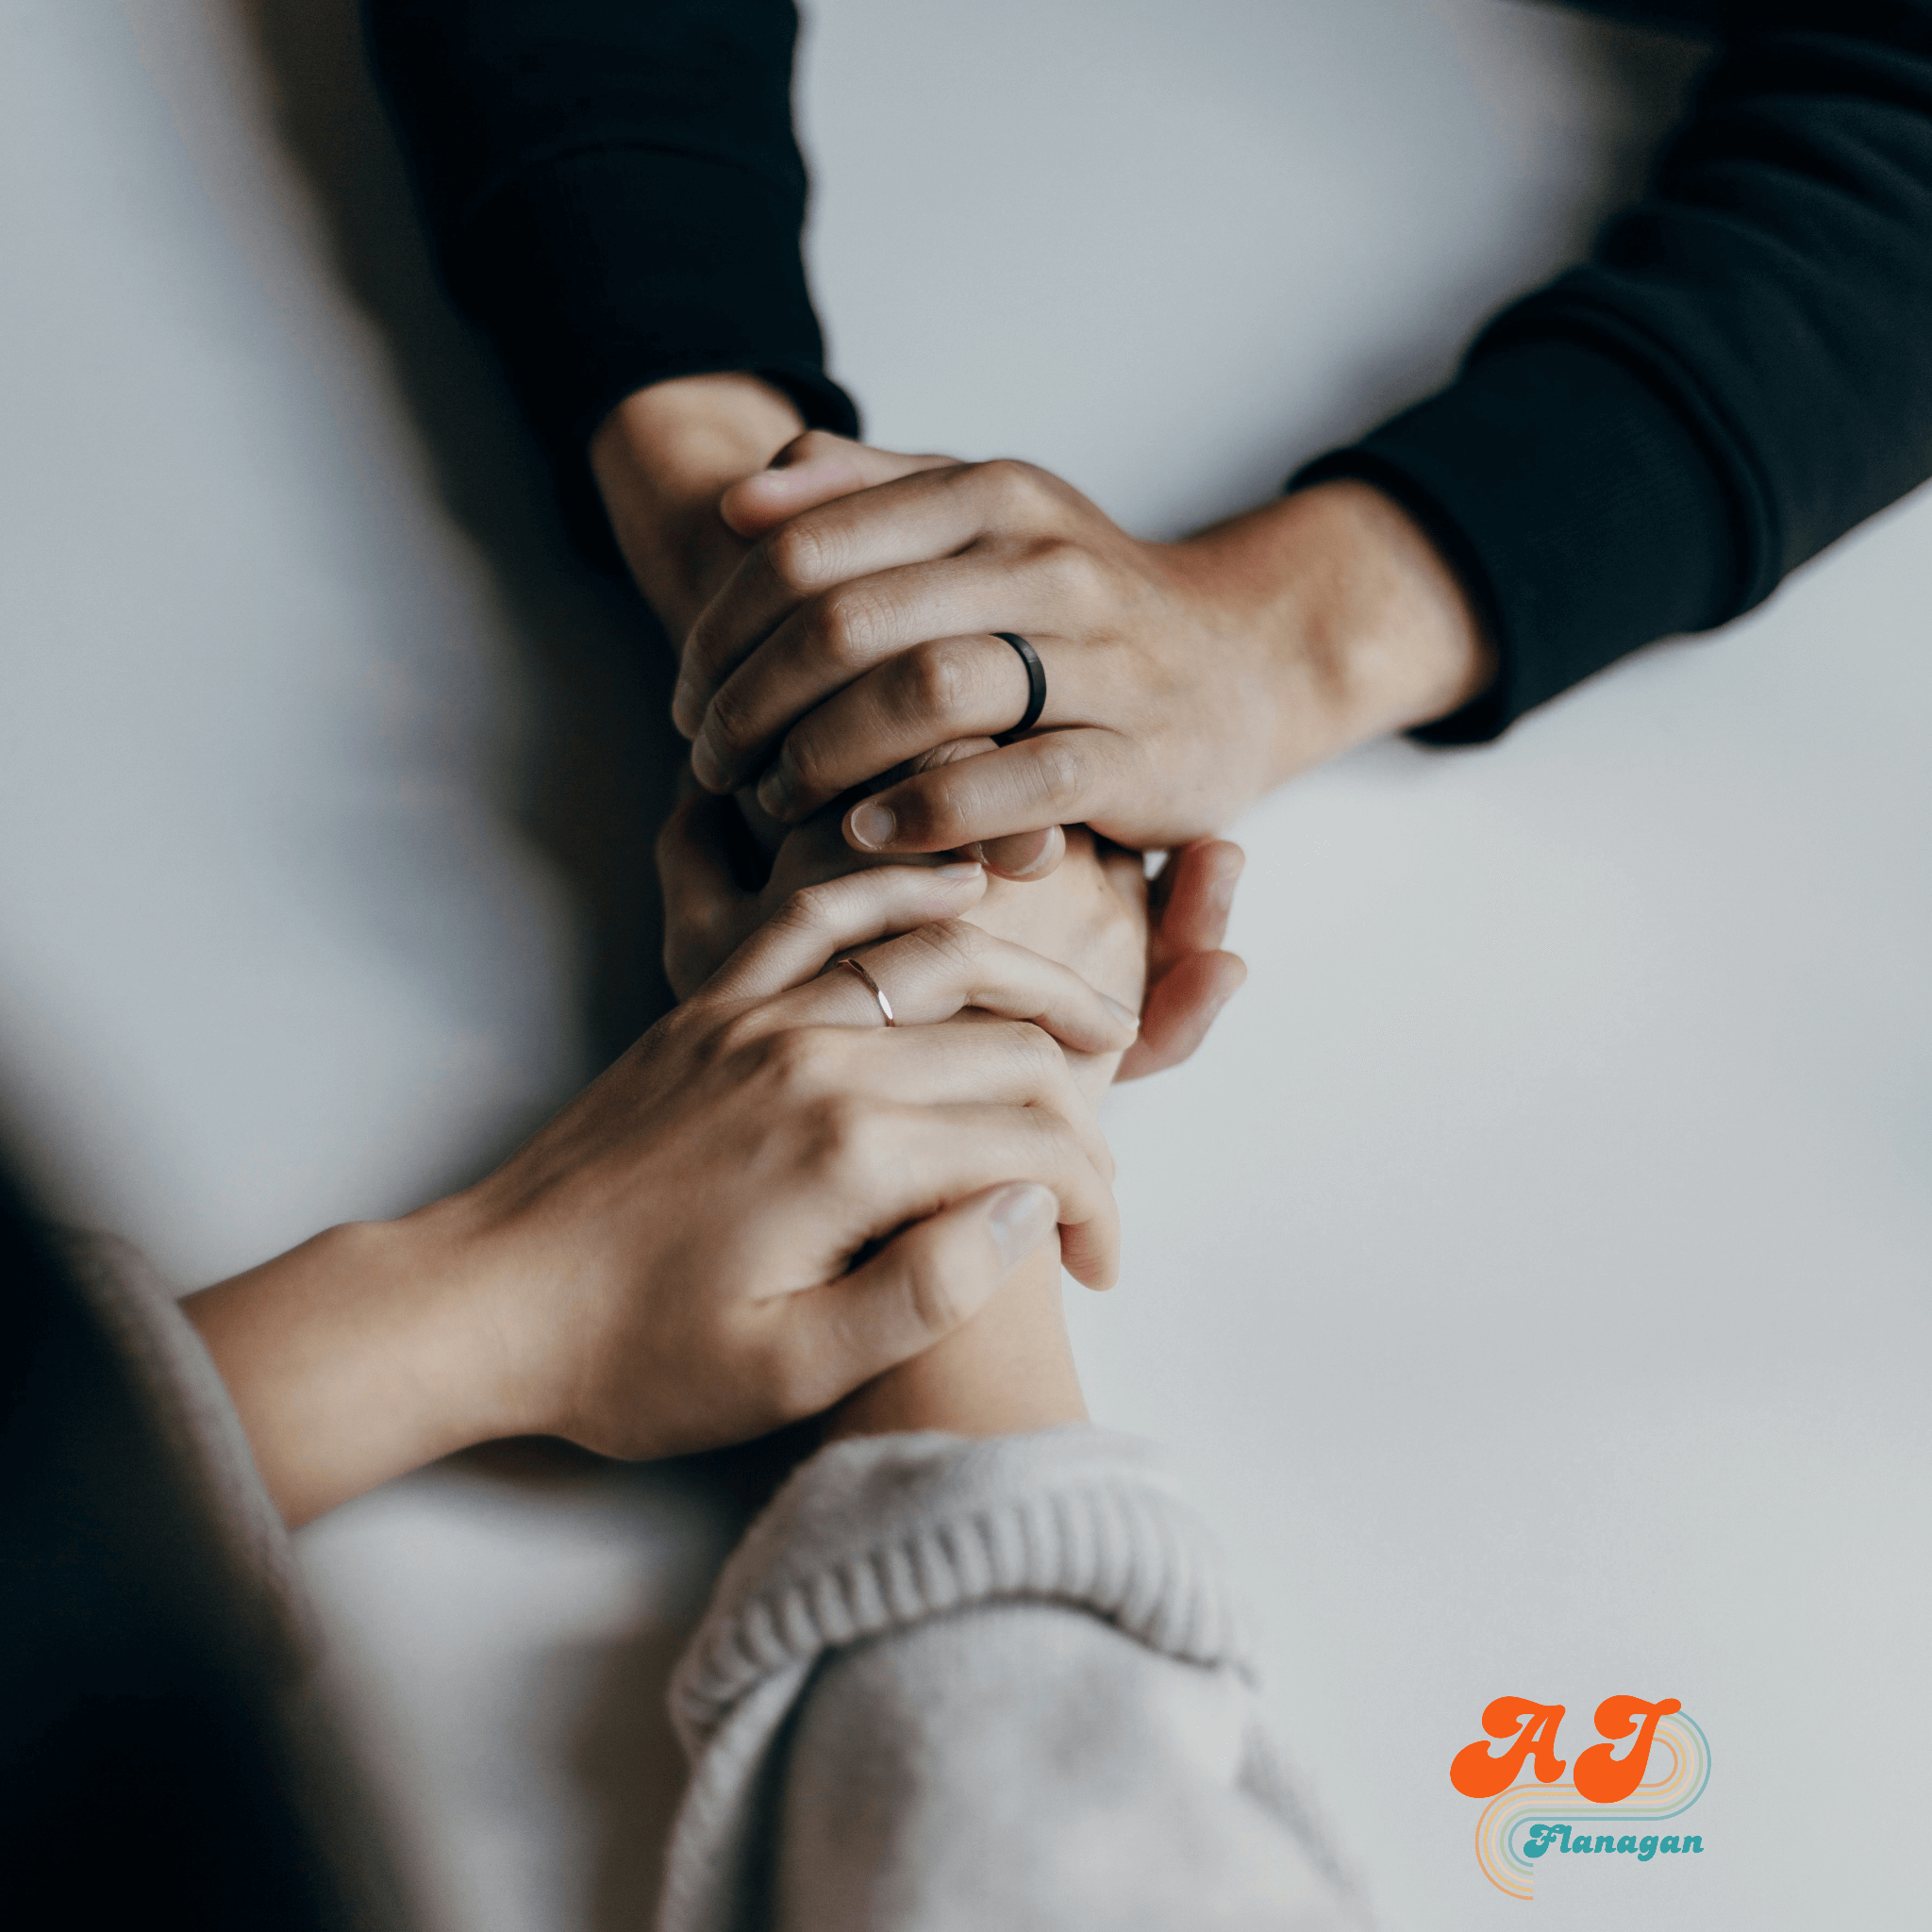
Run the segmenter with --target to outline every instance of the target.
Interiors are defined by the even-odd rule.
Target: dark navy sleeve
[[[1441,743],[1491,739],[1525,711],[1650,640],[1720,625],[1763,601],[1791,569],[1932,475],[1932,7],[1920,0],[1776,1],[1732,8],[1692,110],[1664,153],[1645,199],[1609,223],[1591,260],[1502,312],[1480,335],[1450,388],[1297,474],[1291,488],[1344,475],[1370,480],[1402,502],[1432,534],[1469,589],[1499,650],[1499,677],[1475,703],[1416,735]]]

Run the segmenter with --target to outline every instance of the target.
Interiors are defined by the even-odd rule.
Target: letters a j
[[[1561,1777],[1566,1764],[1556,1757],[1557,1735],[1566,1707],[1507,1696],[1494,1699],[1482,1713],[1481,1724],[1489,1739],[1513,1740],[1498,1754],[1480,1739],[1456,1754],[1449,1774],[1454,1789],[1469,1797],[1491,1798],[1516,1781],[1525,1758],[1531,1758],[1538,1780],[1548,1785]],[[1606,1740],[1619,1740],[1637,1733],[1635,1741],[1623,1758],[1614,1756],[1614,1741],[1593,1745],[1576,1758],[1574,1784],[1579,1794],[1593,1804],[1615,1804],[1637,1790],[1646,1768],[1658,1720],[1682,1708],[1674,1697],[1653,1703],[1623,1695],[1604,1699],[1595,1711],[1595,1727]]]

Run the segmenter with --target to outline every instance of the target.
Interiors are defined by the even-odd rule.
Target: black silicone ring
[[[1041,658],[1034,645],[1024,637],[1011,633],[994,633],[1012,647],[1025,665],[1029,688],[1026,708],[1019,723],[1008,730],[995,736],[994,742],[1003,746],[1010,743],[1031,729],[1043,712],[1047,691],[1046,675]]]

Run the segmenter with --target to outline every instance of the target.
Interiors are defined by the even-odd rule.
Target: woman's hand
[[[1026,671],[999,630],[1029,637],[1046,667],[1048,698],[1037,730],[988,757],[923,772],[850,807],[844,827],[855,849],[901,855],[962,848],[1078,821],[1135,849],[1176,846],[1217,831],[1274,784],[1369,737],[1447,713],[1479,690],[1491,675],[1489,655],[1460,587],[1423,533],[1392,501],[1359,482],[1334,482],[1285,498],[1177,544],[1132,539],[1068,484],[1024,462],[948,463],[908,458],[908,473],[776,520],[756,477],[727,491],[722,508],[741,532],[762,534],[691,629],[675,709],[700,782],[720,792],[756,782],[764,809],[795,824],[841,794],[945,742],[1008,731],[1026,708]],[[797,448],[828,462],[839,439],[807,436]]]
[[[680,652],[693,621],[751,549],[751,539],[781,520],[839,497],[942,462],[941,458],[903,456],[819,432],[807,434],[795,405],[784,394],[749,374],[722,373],[672,379],[641,389],[613,408],[588,445],[591,466],[615,538],[638,588]],[[736,487],[742,516],[735,522],[721,514],[721,500]]]
[[[965,918],[991,933],[1067,965],[1126,1009],[1140,1008],[1140,1031],[1123,1057],[1075,1061],[1084,1086],[1096,1095],[1110,1078],[1135,1078],[1182,1062],[1198,1047],[1218,1011],[1242,984],[1246,969],[1238,957],[1221,949],[1244,856],[1224,841],[1200,841],[1169,855],[1149,889],[1141,858],[1075,826],[1054,835],[1068,862],[1050,877],[1023,884],[995,879]],[[856,854],[843,842],[837,811],[820,813],[782,841],[761,889],[741,884],[738,857],[748,840],[733,802],[698,792],[684,801],[659,836],[657,867],[665,896],[667,976],[680,996],[696,988],[727,954],[797,890],[888,860]],[[974,748],[963,742],[938,756],[956,762]]]
[[[186,1304],[230,1389],[269,1490],[292,1523],[455,1448],[509,1434],[554,1433],[609,1456],[660,1456],[746,1439],[815,1412],[964,1322],[1058,1224],[1066,1266],[1095,1287],[1113,1280],[1119,1245],[1108,1153],[1056,1040],[1084,1054],[1118,1052],[1134,1026],[1073,972],[961,923],[985,891],[977,868],[865,870],[798,892],[712,978],[485,1181],[397,1223],[340,1227]],[[853,947],[896,1010],[891,1030],[859,974],[826,965]]]

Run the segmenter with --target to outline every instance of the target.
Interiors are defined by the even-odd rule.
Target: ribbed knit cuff
[[[1254,1672],[1218,1557],[1205,1529],[1142,1441],[1079,1424],[1029,1436],[974,1441],[936,1433],[843,1441],[821,1452],[793,1475],[733,1555],[673,1682],[673,1715],[689,1750],[700,1756],[733,1713],[768,1680],[808,1670],[826,1651],[945,1613],[999,1601],[1058,1602],[1100,1616],[1158,1652],[1186,1661]]]
[[[1544,335],[1481,345],[1455,385],[1380,427],[1355,446],[1326,454],[1291,478],[1290,490],[1349,475],[1378,486],[1417,518],[1464,584],[1498,652],[1495,682],[1468,707],[1412,734],[1430,743],[1467,743],[1493,739],[1524,713],[1653,639],[1721,624],[1740,608],[1739,542],[1719,471],[1682,411],[1610,345]]]
[[[822,1451],[794,1474],[734,1553],[672,1681],[671,1715],[694,1765],[668,1857],[660,1924],[674,1932],[724,1932],[757,1919],[784,1736],[822,1661],[835,1649],[996,1603],[1054,1603],[1108,1620],[1128,1636],[1174,1658],[1256,1674],[1209,1539],[1142,1442],[1081,1425],[983,1441],[939,1434],[903,1434],[838,1442]]]

